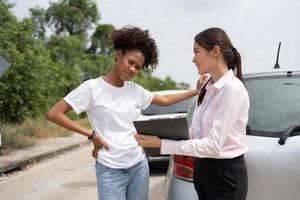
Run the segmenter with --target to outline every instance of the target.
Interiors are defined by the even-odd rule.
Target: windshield
[[[152,104],[145,110],[141,110],[143,111],[141,113],[144,115],[155,115],[164,114],[181,113],[187,113],[191,103],[194,98],[191,98],[184,101],[168,106],[160,106]]]
[[[249,120],[248,125],[250,129],[250,133],[255,130],[260,131],[262,136],[268,136],[269,132],[273,132],[275,137],[280,135],[292,125],[300,124],[300,75],[294,75],[292,76],[279,76],[267,77],[253,78],[245,79],[245,83],[250,97],[250,103]]]

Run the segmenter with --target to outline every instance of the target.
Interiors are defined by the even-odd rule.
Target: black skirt
[[[242,155],[232,159],[223,159],[201,158],[195,158],[194,162],[195,166],[194,175],[193,173],[194,186],[198,194],[199,200],[246,200],[248,185],[247,170],[245,160],[243,155]]]

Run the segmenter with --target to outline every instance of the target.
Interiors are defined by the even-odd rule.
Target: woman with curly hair
[[[197,95],[201,84],[199,83],[196,89],[185,93],[168,95],[156,95],[137,84],[129,80],[145,68],[155,69],[158,64],[158,50],[155,42],[150,36],[148,31],[141,30],[140,28],[128,26],[115,31],[112,37],[115,51],[115,63],[111,72],[105,76],[101,76],[95,79],[88,80],[84,82],[51,108],[46,117],[53,122],[70,130],[84,135],[93,142],[94,146],[93,155],[96,159],[96,170],[98,194],[99,199],[104,200],[147,200],[149,188],[149,169],[147,161],[141,147],[139,147],[134,137],[136,132],[133,122],[136,118],[136,109],[146,109],[151,103],[159,105],[168,105],[173,104],[191,97]],[[93,130],[92,132],[81,126],[69,118],[64,114],[73,109],[78,114],[82,112],[86,112]]]

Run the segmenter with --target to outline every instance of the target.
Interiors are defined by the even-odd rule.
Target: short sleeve
[[[85,81],[80,85],[69,93],[68,95],[63,98],[73,109],[77,114],[79,114],[89,109],[92,96],[92,92],[91,88],[90,83],[89,81]]]
[[[135,84],[135,92],[137,104],[137,107],[141,109],[146,109],[151,103],[153,99],[154,95],[153,93],[148,90],[144,89],[142,86]]]

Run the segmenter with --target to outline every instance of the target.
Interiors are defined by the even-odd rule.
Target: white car
[[[244,76],[245,82],[250,98],[250,108],[246,139],[249,149],[245,155],[248,172],[248,193],[247,200],[295,200],[300,198],[300,70],[294,70],[292,71],[280,71],[269,73],[249,74]],[[172,155],[170,159],[169,166],[165,181],[164,190],[164,195],[167,200],[197,200],[198,198],[194,187],[192,178],[194,169],[193,164],[192,157],[184,156]],[[189,110],[188,116],[188,120],[191,121],[195,106]]]
[[[194,100],[194,98],[191,98],[184,101],[168,106],[160,106],[152,104],[145,110],[142,110],[140,115],[138,119],[137,120],[158,119],[172,118],[186,116],[188,111],[191,104]],[[148,162],[165,161],[169,161],[169,155],[161,155],[159,150],[156,148],[144,148],[148,161]],[[161,91],[153,92],[156,94],[162,95],[180,93],[188,91],[186,90],[165,90]]]

